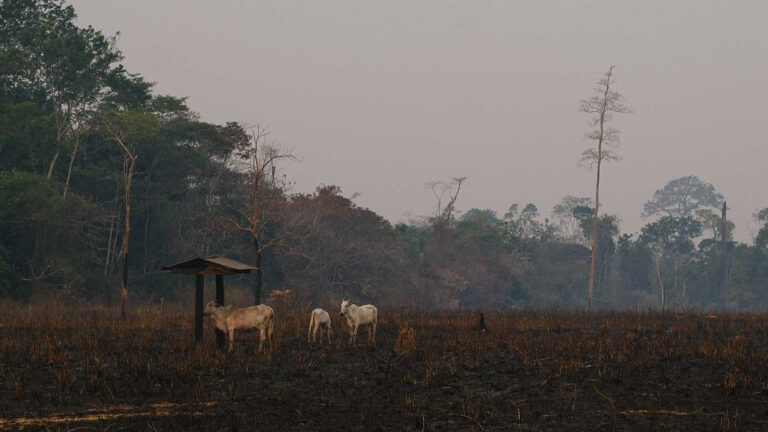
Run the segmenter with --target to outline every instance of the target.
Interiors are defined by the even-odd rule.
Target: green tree
[[[711,239],[718,240],[722,239],[721,235],[722,229],[722,217],[709,208],[699,208],[694,213],[696,219],[701,223],[703,228],[710,233]],[[732,235],[736,225],[731,221],[726,221],[726,239],[730,240],[734,237]]]
[[[404,279],[400,260],[404,246],[394,228],[383,218],[370,210],[359,207],[349,198],[343,196],[341,189],[335,186],[320,186],[311,194],[296,194],[290,197],[281,212],[275,237],[280,238],[281,247],[274,250],[289,284],[300,292],[302,299],[314,302],[329,302],[345,297],[367,298],[373,300],[394,294],[394,287],[401,286]]]
[[[458,300],[461,307],[480,308],[496,307],[501,308],[510,307],[517,304],[525,297],[522,287],[520,262],[522,258],[521,251],[516,248],[522,245],[507,242],[509,221],[499,220],[493,210],[470,209],[459,220],[456,225],[455,236],[450,245],[450,253],[454,256],[453,265],[449,264],[442,269],[456,273],[467,285],[453,294],[454,300]],[[537,209],[533,204],[529,204],[518,216],[528,222],[536,222]],[[531,231],[532,236],[542,235],[537,231]]]
[[[655,222],[650,223],[642,228],[639,241],[651,250],[655,259],[656,275],[660,290],[661,309],[666,307],[666,288],[663,275],[668,272],[673,279],[673,290],[677,288],[679,282],[678,278],[680,268],[690,260],[695,249],[693,239],[701,235],[701,223],[692,217],[686,217],[678,218],[670,216],[665,216]],[[662,260],[668,265],[664,266],[673,268],[670,270],[662,271]]]
[[[405,244],[404,251],[405,258],[409,263],[419,265],[422,259],[424,250],[428,235],[428,227],[425,225],[400,223],[395,226],[395,228],[404,244]]]
[[[738,313],[745,303],[748,304],[752,301],[752,294],[750,289],[750,284],[749,275],[745,263],[741,260],[735,260],[730,268],[728,278],[728,299],[734,303],[736,313]]]
[[[81,135],[88,122],[88,113],[96,107],[104,95],[108,79],[113,72],[116,63],[122,59],[121,53],[114,48],[115,37],[106,37],[91,27],[81,28],[73,24],[76,16],[73,6],[67,6],[62,0],[9,0],[0,4],[0,52],[0,58],[17,62],[16,67],[6,67],[4,79],[11,81],[2,87],[42,99],[52,109],[57,147],[49,165],[47,177],[50,181],[61,151],[71,144],[70,157],[63,194],[67,194],[73,163],[78,151]]]
[[[637,240],[632,240],[633,234],[622,234],[617,241],[618,272],[621,287],[628,300],[631,298],[637,299],[642,296],[638,295],[644,293],[649,290],[653,283],[652,277],[653,259],[650,249],[641,242]]]
[[[51,159],[56,151],[58,145],[55,138],[53,116],[49,109],[32,101],[27,101],[16,103],[0,94],[0,171],[20,170],[45,174]]]
[[[572,195],[567,195],[561,199],[561,201],[553,207],[551,214],[553,218],[558,222],[558,227],[560,234],[565,241],[579,243],[583,243],[586,239],[583,235],[583,231],[580,225],[580,220],[575,216],[574,211],[577,207],[581,207],[594,208],[594,203],[592,199],[587,197],[576,197]]]
[[[539,214],[537,206],[532,203],[528,203],[520,211],[518,203],[513,203],[509,208],[500,222],[507,238],[510,242],[522,245],[529,249],[533,248],[536,243],[549,241],[555,237],[556,227],[547,220],[543,223],[538,220]]]
[[[679,218],[693,216],[696,210],[707,207],[718,208],[723,204],[723,196],[716,192],[712,184],[701,181],[698,177],[691,175],[669,181],[663,188],[655,191],[653,198],[645,203],[643,207],[643,216],[647,217],[659,214]]]
[[[83,292],[97,265],[97,246],[106,221],[104,209],[98,204],[73,193],[66,202],[54,187],[39,174],[20,171],[0,172],[0,229],[0,295],[21,298],[29,296],[36,289],[51,288],[69,296]]]
[[[764,250],[768,253],[768,207],[757,212],[756,217],[763,225],[756,236],[755,243],[758,248]]]

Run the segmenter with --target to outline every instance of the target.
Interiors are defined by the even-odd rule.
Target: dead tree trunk
[[[123,241],[123,265],[122,272],[121,295],[121,318],[126,319],[126,308],[128,289],[128,252],[130,233],[130,193],[135,165],[137,157],[125,148],[127,155],[130,160],[129,168],[126,180],[125,197],[125,223]]]
[[[724,300],[724,309],[728,310],[729,296],[727,282],[727,268],[726,245],[727,231],[726,208],[726,203],[723,201],[721,224],[721,269],[722,275],[721,284],[722,296]]]
[[[50,181],[52,177],[53,171],[60,154],[60,150],[57,150],[49,166],[49,168],[47,174],[46,179]]]
[[[598,225],[599,192],[601,171],[602,149],[604,130],[605,111],[604,107],[599,120],[600,135],[598,139],[596,183],[595,192],[595,206],[593,216],[593,223],[591,243],[591,256],[590,271],[589,290],[588,311],[592,308],[597,253],[598,243],[597,239]],[[609,86],[605,86],[605,91],[607,95]]]
[[[661,305],[662,311],[664,310],[665,306],[665,289],[662,277],[661,278],[660,267],[660,258],[656,257],[656,269],[658,281],[660,286],[661,294]]]
[[[591,255],[588,298],[588,309],[591,310],[593,300],[598,242],[598,225],[599,195],[602,163],[604,159],[618,159],[607,146],[618,144],[618,131],[608,126],[611,113],[626,113],[630,112],[629,108],[622,103],[623,96],[611,89],[613,66],[611,66],[603,79],[599,80],[597,90],[599,94],[581,102],[580,111],[596,115],[592,118],[592,125],[597,128],[587,135],[588,138],[597,141],[597,149],[590,148],[583,153],[581,160],[597,166],[595,189],[595,204],[593,218],[591,245]]]
[[[261,294],[263,277],[262,264],[262,255],[261,244],[259,236],[255,235],[253,238],[255,250],[256,250],[256,280],[254,290],[254,304],[258,305],[261,304]]]
[[[75,140],[73,150],[70,158],[67,175],[66,179],[63,193],[62,197],[65,198],[67,194],[71,176],[74,161],[78,150],[80,137],[78,132],[75,136]]]
[[[49,182],[51,180],[57,161],[60,155],[62,143],[66,130],[69,119],[68,115],[61,112],[62,102],[60,96],[53,99],[56,107],[54,110],[54,119],[56,127],[56,132],[57,150],[49,166],[46,178]]]

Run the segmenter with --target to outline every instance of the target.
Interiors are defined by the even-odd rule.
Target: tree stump
[[[484,332],[483,333],[488,331],[485,322],[484,315],[481,311],[479,319],[479,328],[480,332]]]

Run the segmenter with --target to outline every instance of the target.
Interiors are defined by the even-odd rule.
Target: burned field
[[[424,312],[381,310],[376,349],[367,348],[363,332],[354,347],[349,345],[336,316],[332,345],[306,343],[309,311],[276,310],[275,346],[258,354],[257,332],[236,332],[234,353],[217,350],[209,322],[204,343],[192,344],[192,313],[179,307],[144,307],[133,310],[126,322],[108,309],[54,306],[45,308],[5,304],[0,320],[0,429],[97,430],[417,430],[768,430],[768,317],[761,315],[723,315],[714,317],[696,314],[528,312],[485,313],[488,332],[478,331],[478,312]],[[415,344],[393,351],[400,326],[406,320],[415,331]]]

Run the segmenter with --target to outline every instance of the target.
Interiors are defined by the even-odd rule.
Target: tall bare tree
[[[237,217],[229,218],[227,223],[237,229],[248,232],[252,241],[256,258],[256,281],[254,289],[254,304],[260,304],[263,279],[262,259],[264,251],[278,242],[276,237],[266,240],[265,235],[268,226],[275,221],[279,214],[279,208],[284,201],[283,192],[287,183],[275,177],[277,161],[283,159],[298,160],[291,152],[280,149],[275,143],[267,141],[269,137],[269,131],[265,128],[258,126],[252,131],[252,139],[239,147],[236,154],[243,164],[237,168],[245,173],[247,180],[246,184],[248,197],[246,204],[231,206]]]
[[[587,138],[596,142],[596,148],[589,148],[582,153],[581,162],[589,166],[596,166],[595,204],[593,218],[593,225],[591,241],[591,256],[589,290],[589,302],[588,306],[591,311],[595,274],[595,266],[597,253],[599,193],[601,170],[601,165],[604,160],[621,160],[613,150],[619,145],[618,130],[607,125],[611,122],[613,113],[631,113],[630,109],[624,104],[622,95],[611,88],[614,83],[613,76],[613,70],[615,66],[611,66],[605,74],[597,83],[594,96],[582,101],[579,111],[592,115],[590,119],[590,126],[594,129],[586,134]]]
[[[454,218],[455,203],[457,199],[463,183],[467,177],[457,177],[447,181],[431,181],[425,185],[430,188],[436,200],[436,204],[434,216],[429,219],[436,233],[440,234],[449,227]]]
[[[136,161],[138,157],[135,147],[136,141],[146,139],[155,134],[157,127],[157,119],[150,113],[143,110],[134,110],[120,111],[106,110],[97,114],[95,118],[98,127],[106,138],[118,144],[124,153],[127,166],[126,172],[124,196],[125,210],[122,255],[121,302],[121,317],[125,320],[128,289],[128,257],[131,226],[130,222],[131,206],[131,189]]]

